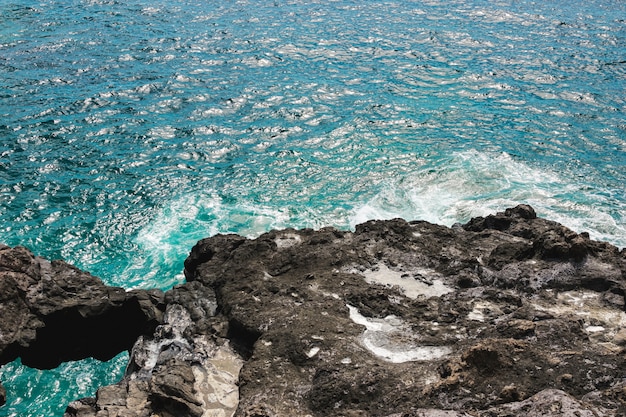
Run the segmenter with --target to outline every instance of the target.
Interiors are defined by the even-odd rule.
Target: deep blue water
[[[25,245],[40,256],[63,259],[95,274],[111,285],[167,288],[182,281],[182,263],[192,245],[200,238],[227,231],[253,237],[271,228],[335,226],[346,230],[369,218],[423,219],[448,225],[524,202],[533,205],[539,214],[622,247],[626,246],[626,2],[616,0],[532,1],[316,1],[42,0],[0,1],[0,242]],[[0,416],[61,416],[66,402],[93,394],[98,386],[119,380],[127,357],[123,354],[105,365],[88,359],[45,372],[27,369],[17,361],[1,368],[0,379],[8,389],[9,403],[0,409]]]

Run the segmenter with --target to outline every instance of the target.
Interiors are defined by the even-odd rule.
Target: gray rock
[[[371,221],[357,226],[354,233],[329,229],[272,231],[252,240],[220,235],[201,241],[193,249],[185,270],[188,281],[200,282],[216,291],[220,314],[229,322],[228,337],[246,359],[239,377],[240,401],[238,416],[322,415],[327,416],[368,415],[489,415],[499,404],[546,399],[533,396],[545,390],[558,389],[575,399],[593,391],[600,391],[621,380],[624,361],[615,337],[621,324],[608,318],[622,314],[624,291],[624,255],[617,248],[576,233],[554,222],[538,218],[530,206],[519,206],[499,214],[475,219],[462,227],[448,228],[423,222]],[[619,393],[607,398],[605,416],[624,411]],[[570,401],[568,406],[586,413],[587,405]],[[506,413],[524,414],[512,406]]]
[[[200,417],[214,410],[218,413],[208,415],[231,416],[236,411],[238,400],[237,379],[242,361],[229,345],[228,339],[213,333],[226,326],[222,317],[215,317],[216,303],[214,292],[198,283],[188,283],[174,288],[166,294],[167,307],[163,319],[163,323],[156,328],[153,334],[140,337],[132,348],[129,363],[124,378],[117,385],[99,388],[95,401],[76,400],[67,407],[65,415],[69,417],[108,416],[145,417],[157,415],[163,417]]]

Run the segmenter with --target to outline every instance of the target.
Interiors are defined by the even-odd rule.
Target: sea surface
[[[368,219],[401,217],[451,225],[522,203],[531,204],[543,216],[623,248],[626,244],[626,3],[621,0],[310,1],[298,0],[0,0],[0,243],[28,246],[36,255],[68,261],[102,278],[106,283],[130,288],[168,288],[183,281],[183,261],[196,240],[219,233],[239,233],[252,238],[272,228],[333,226],[347,230]],[[31,370],[14,361],[0,369],[0,379],[8,390],[8,404],[0,408],[0,416],[62,416],[66,403],[93,394],[99,385],[115,383],[122,376],[128,355],[122,354],[106,364],[89,359],[46,371]]]

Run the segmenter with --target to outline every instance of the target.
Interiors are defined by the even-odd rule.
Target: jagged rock
[[[25,365],[42,369],[51,368],[65,361],[82,359],[90,356],[102,360],[108,360],[120,352],[130,348],[141,333],[150,334],[161,320],[163,304],[163,293],[159,291],[134,290],[128,292],[121,288],[105,286],[99,279],[62,261],[49,261],[35,256],[24,247],[11,248],[3,245],[0,249],[0,327],[0,365],[20,357]]]
[[[624,251],[576,233],[559,224],[538,217],[530,206],[519,206],[494,215],[473,219],[461,227],[449,228],[419,221],[371,221],[357,226],[354,233],[331,229],[271,231],[252,241],[235,236],[216,236],[199,242],[192,251],[185,269],[187,279],[215,289],[220,313],[229,323],[228,337],[246,359],[240,374],[240,404],[237,416],[267,416],[312,415],[322,416],[393,415],[491,415],[497,409],[512,415],[521,415],[529,402],[541,410],[547,390],[561,389],[568,397],[559,397],[562,404],[585,415],[590,409],[579,400],[590,392],[604,392],[623,378],[624,357],[620,338],[626,322],[624,311]],[[615,396],[601,395],[605,415],[617,415],[626,408]],[[519,405],[499,409],[505,403]]]
[[[162,324],[157,327],[152,335],[145,335],[139,338],[132,349],[125,377],[116,385],[99,389],[94,401],[77,400],[68,406],[65,415],[69,417],[109,416],[142,417],[158,416],[171,417],[231,416],[236,409],[238,401],[237,379],[242,361],[230,346],[227,339],[220,336],[220,329],[226,328],[223,318],[215,316],[217,305],[213,291],[197,282],[193,282],[178,286],[167,292],[165,299],[167,306]]]
[[[424,409],[423,409],[421,409],[408,413],[397,413],[385,417],[472,417],[472,416],[463,412],[459,412],[451,410]]]
[[[142,334],[133,346],[126,374],[118,384],[98,390],[96,398],[74,401],[66,410],[67,417],[233,416],[258,417],[312,416],[463,417],[589,415],[620,416],[626,413],[626,382],[624,378],[626,327],[625,297],[626,251],[574,232],[557,223],[537,217],[531,206],[523,205],[451,228],[420,221],[368,221],[351,232],[325,228],[318,231],[288,229],[269,232],[253,240],[234,235],[219,235],[197,242],[184,265],[188,282],[165,293],[163,315],[153,332]],[[1,265],[11,265],[13,284],[1,293],[3,310],[31,312],[19,284],[35,290],[28,294],[35,299],[40,288],[30,283],[33,261],[20,249]],[[15,326],[7,346],[32,343],[33,334],[38,337],[46,315],[36,314]],[[107,313],[107,308],[81,301],[88,318]],[[61,298],[41,302],[40,310],[57,311]]]

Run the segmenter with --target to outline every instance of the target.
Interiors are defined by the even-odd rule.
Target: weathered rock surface
[[[141,337],[133,347],[126,375],[120,383],[99,389],[95,399],[85,399],[74,402],[67,407],[66,416],[79,417],[95,416],[102,417],[139,417],[232,416],[238,405],[237,377],[243,361],[231,348],[226,338],[214,335],[226,327],[222,317],[214,316],[217,305],[213,291],[198,283],[189,283],[174,288],[166,294],[166,310],[163,324],[158,326],[153,335]]]
[[[131,348],[140,334],[152,334],[157,324],[162,321],[163,293],[159,291],[126,291],[121,288],[107,287],[97,278],[62,261],[49,261],[35,256],[23,247],[11,248],[0,244],[0,366],[19,357],[25,365],[42,369],[54,368],[64,361],[76,360],[92,357],[102,360],[108,360],[120,352]],[[1,392],[0,401],[4,401],[4,391]]]
[[[234,235],[220,235],[199,241],[184,264],[188,282],[166,293],[161,305],[164,313],[153,332],[142,332],[133,349],[125,378],[116,385],[99,389],[96,398],[76,401],[67,408],[66,416],[244,416],[248,417],[309,416],[453,417],[468,416],[621,416],[626,414],[626,312],[625,303],[626,251],[574,232],[554,222],[537,218],[532,208],[524,205],[450,228],[419,221],[372,221],[359,225],[353,233],[333,229],[272,231],[252,240]],[[30,342],[39,327],[34,318],[13,325],[12,330]],[[16,309],[6,291],[2,293],[2,309]]]
[[[604,416],[626,411],[623,337],[626,321],[624,310],[625,252],[572,231],[556,223],[537,218],[531,206],[521,206],[450,228],[419,221],[371,221],[357,226],[355,233],[327,229],[272,231],[252,241],[235,236],[216,236],[197,243],[185,265],[188,281],[198,281],[215,290],[220,312],[229,322],[229,337],[246,359],[240,374],[240,416],[316,415],[320,416],[403,415],[437,415],[436,409],[484,415],[524,415],[529,409],[546,416],[552,402],[587,415],[602,406]],[[555,388],[564,395],[555,399]]]
[[[148,291],[142,290],[126,291],[122,288],[105,286],[99,279],[62,261],[49,261],[35,256],[23,247],[10,248],[3,245],[0,249],[0,347],[0,363],[6,363],[20,357],[25,365],[42,369],[53,368],[62,362],[92,357],[102,360],[108,360],[120,352],[131,347],[139,335],[146,332],[151,333],[162,319],[163,293],[159,291]]]

